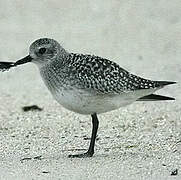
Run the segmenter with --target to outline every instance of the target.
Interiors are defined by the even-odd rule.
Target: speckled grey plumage
[[[55,87],[59,83],[65,86],[66,84],[70,86],[75,86],[76,88],[88,90],[92,90],[100,94],[108,94],[106,93],[116,94],[124,92],[145,89],[156,88],[164,86],[164,82],[160,81],[153,81],[139,77],[130,73],[122,68],[117,64],[107,59],[92,55],[88,55],[71,53],[67,53],[62,61],[61,57],[56,58],[52,63],[46,66],[41,69],[42,73],[50,82],[54,76]]]
[[[171,84],[173,82],[159,81],[152,81],[134,75],[125,70],[115,63],[107,59],[92,55],[77,54],[68,52],[56,41],[52,39],[44,38],[35,41],[30,47],[30,55],[32,58],[32,62],[38,65],[42,77],[46,85],[56,100],[67,109],[80,113],[85,114],[101,113],[116,109],[131,103],[146,95],[150,94],[161,88],[165,85]]]

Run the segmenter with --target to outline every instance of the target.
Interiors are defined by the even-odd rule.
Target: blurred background
[[[36,179],[45,170],[51,171],[48,175],[56,175],[55,180],[64,175],[69,179],[77,176],[81,179],[88,176],[92,179],[107,179],[128,179],[131,175],[135,180],[141,173],[146,179],[154,174],[157,179],[167,179],[174,168],[181,168],[180,151],[181,147],[179,143],[181,138],[181,105],[180,85],[181,71],[181,0],[43,0],[39,1],[35,0],[28,1],[18,0],[0,0],[0,60],[7,61],[14,61],[27,55],[29,50],[29,45],[38,38],[46,37],[55,39],[68,51],[73,52],[97,55],[114,61],[124,68],[135,74],[154,80],[161,80],[178,81],[177,85],[165,88],[158,93],[175,97],[176,101],[171,102],[145,103],[137,103],[118,110],[100,116],[100,127],[98,132],[99,140],[96,144],[97,149],[95,156],[96,160],[72,161],[67,159],[68,153],[73,153],[68,149],[87,147],[88,142],[83,139],[90,136],[91,128],[90,117],[78,115],[63,108],[55,102],[42,81],[36,66],[30,63],[12,69],[8,72],[0,72],[0,179],[7,179],[3,176],[9,176],[7,171],[17,175],[16,179],[25,179],[24,175]],[[43,108],[43,112],[23,113],[21,107],[36,104]],[[20,158],[39,156],[45,157],[44,161],[28,161],[28,166],[21,164]]]
[[[118,63],[123,67],[132,72],[147,78],[178,81],[180,77],[179,73],[181,72],[180,62],[181,54],[181,0],[147,0],[112,0],[114,1],[106,0],[53,0],[31,1],[13,0],[15,1],[8,0],[6,1],[0,0],[0,59],[12,61],[27,55],[29,46],[34,40],[43,37],[53,38],[60,42],[63,47],[72,52],[92,54],[101,56],[112,60]],[[7,85],[0,86],[0,90],[7,91],[10,82],[19,79],[12,87],[17,91],[23,82],[24,88],[31,89],[29,84],[34,83],[35,89],[40,83],[40,77],[34,65],[25,65],[24,67],[15,69],[10,73],[15,73]],[[2,74],[0,76],[11,76]],[[30,83],[29,80],[35,81]],[[24,82],[23,78],[27,79]]]
[[[149,77],[154,76],[158,73],[161,79],[167,78],[167,68],[171,71],[169,75],[170,79],[175,79],[175,69],[180,58],[181,40],[181,0],[151,0],[147,1],[143,0],[94,0],[90,1],[86,0],[54,0],[50,1],[46,0],[40,1],[31,0],[33,1],[10,0],[4,1],[0,0],[0,34],[1,44],[0,59],[15,60],[27,54],[30,43],[41,37],[48,37],[53,38],[60,42],[67,50],[75,52],[95,54],[101,56],[114,60],[124,67],[134,72],[145,75]]]

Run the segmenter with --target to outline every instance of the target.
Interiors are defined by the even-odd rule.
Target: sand
[[[109,179],[129,180],[133,179],[160,180],[181,179],[181,97],[180,93],[181,53],[181,0],[162,0],[158,1],[148,0],[113,1],[105,0],[97,0],[87,1],[75,0],[33,1],[4,1],[0,0],[0,27],[1,44],[0,59],[14,61],[28,54],[29,43],[40,37],[50,37],[59,41],[68,51],[98,55],[113,60],[131,72],[144,77],[156,80],[166,80],[177,81],[178,84],[167,87],[159,91],[160,94],[175,97],[177,101],[167,102],[138,102],[115,111],[99,115],[100,125],[97,138],[95,155],[91,158],[83,159],[68,159],[68,154],[83,152],[88,148],[91,131],[91,117],[76,114],[65,109],[55,102],[42,81],[35,65],[31,64],[22,65],[7,72],[0,73],[0,179],[7,180],[58,179],[62,180]],[[30,112],[23,112],[22,107],[35,104],[42,108],[42,111]]]

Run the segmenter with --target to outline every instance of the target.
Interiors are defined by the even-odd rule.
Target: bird
[[[72,154],[68,156],[71,158],[81,158],[92,157],[94,153],[95,142],[99,125],[98,114],[99,114],[111,111],[130,104],[136,101],[150,101],[171,100],[175,100],[175,98],[154,94],[154,92],[168,85],[176,83],[172,81],[155,81],[143,78],[135,75],[122,68],[116,63],[112,61],[95,55],[71,53],[64,49],[56,40],[48,38],[41,38],[34,41],[29,48],[29,55],[15,62],[0,62],[0,70],[3,71],[8,70],[12,67],[31,62],[37,65],[42,79],[56,101],[65,108],[76,113],[87,115],[91,115],[92,123],[92,131],[90,143],[87,152],[80,154]]]

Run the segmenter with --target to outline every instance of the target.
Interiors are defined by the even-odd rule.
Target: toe
[[[90,153],[82,153],[84,154],[80,154],[70,155],[67,157],[71,158],[83,158],[92,157],[94,155]]]

